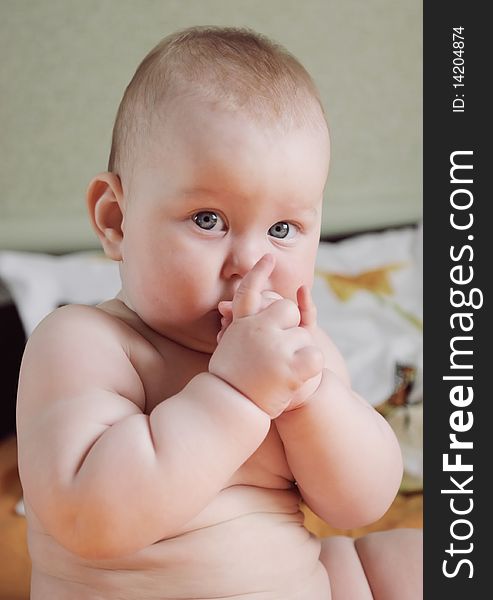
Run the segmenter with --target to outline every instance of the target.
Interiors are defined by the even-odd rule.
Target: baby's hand
[[[218,309],[222,317],[221,320],[221,329],[217,336],[217,342],[219,343],[224,333],[231,323],[233,319],[233,301],[221,301],[218,306]],[[259,312],[271,305],[274,301],[284,299],[280,295],[273,291],[262,291],[260,294],[261,298],[259,308],[257,312]]]
[[[317,322],[316,306],[313,302],[309,288],[305,286],[301,286],[297,293],[297,299],[301,317],[300,326],[306,328],[310,333],[314,334],[316,328]],[[293,410],[304,404],[308,399],[318,388],[321,382],[322,372],[307,381],[294,393],[290,402],[285,411]],[[218,309],[222,316],[221,323],[221,329],[217,336],[218,344],[224,333],[231,323],[233,319],[233,301],[223,301],[219,303]],[[260,292],[261,297],[258,312],[262,311],[277,300],[281,300],[282,296],[273,291],[268,290]]]
[[[319,349],[314,346],[310,332],[300,325],[300,311],[293,301],[270,296],[271,304],[262,309],[269,299],[262,295],[262,290],[274,266],[273,256],[265,255],[243,280],[234,297],[231,308],[230,321],[227,326],[223,326],[219,344],[210,361],[209,371],[227,382],[248,397],[273,419],[288,408],[306,382],[319,375],[323,367],[323,356]]]
[[[315,334],[317,327],[317,316],[316,307],[313,301],[310,290],[307,286],[301,286],[297,292],[297,300],[301,318],[300,326],[310,333],[312,337],[312,342],[316,347]],[[289,405],[286,409],[286,411],[292,410],[305,404],[318,388],[321,382],[322,376],[322,370],[313,377],[306,381],[303,385],[293,396]]]

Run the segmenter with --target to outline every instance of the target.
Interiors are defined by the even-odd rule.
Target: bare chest
[[[145,411],[148,415],[159,404],[182,390],[192,378],[208,369],[209,356],[182,348],[176,348],[175,344],[165,345],[158,350],[150,351],[149,347],[133,349],[134,365],[137,369],[145,391]],[[261,445],[239,469],[225,487],[233,485],[253,485],[278,489],[285,489],[292,486],[293,477],[286,459],[283,445],[274,421],[272,421],[269,432]]]

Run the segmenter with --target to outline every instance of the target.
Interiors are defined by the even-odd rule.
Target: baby
[[[352,390],[343,359],[327,335],[318,328],[310,294],[320,230],[323,191],[329,163],[329,135],[316,87],[304,68],[287,51],[251,31],[194,27],[165,38],[142,62],[126,91],[116,119],[109,169],[92,180],[87,196],[90,219],[108,257],[119,262],[122,286],[118,296],[95,307],[72,305],[56,310],[40,324],[28,342],[22,365],[18,401],[19,466],[25,497],[32,562],[32,600],[159,600],[180,599],[305,600],[418,600],[421,596],[421,535],[409,530],[373,534],[355,541],[340,536],[321,541],[304,529],[300,501],[335,528],[354,528],[376,520],[388,509],[399,487],[403,468],[398,443],[386,422]]]

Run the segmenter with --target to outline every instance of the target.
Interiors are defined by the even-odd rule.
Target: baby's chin
[[[191,350],[212,355],[217,346],[217,338],[218,334],[221,329],[221,316],[218,310],[214,309],[192,320],[183,319],[163,320],[160,315],[154,314],[154,311],[144,312],[146,311],[140,311],[130,303],[128,299],[121,291],[117,296],[143,323],[157,334]]]
[[[217,338],[218,334],[221,329],[221,316],[217,310],[212,310],[203,317],[193,322],[189,322],[182,324],[156,324],[153,328],[161,335],[193,351],[209,354],[214,352],[218,343]]]

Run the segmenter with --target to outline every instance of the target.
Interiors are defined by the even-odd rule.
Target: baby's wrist
[[[253,402],[252,398],[242,389],[241,390],[239,386],[232,382],[231,378],[227,376],[229,375],[214,365],[209,364],[209,369],[207,373],[202,373],[201,375],[209,376],[213,378],[222,385],[227,387],[230,391],[238,394],[247,399],[251,402]]]
[[[238,402],[243,405],[247,404],[264,415],[268,417],[267,413],[260,408],[250,397],[220,374],[214,372],[208,371],[199,374],[193,379],[201,389],[207,388],[213,395],[219,398],[223,398],[224,397],[237,399]]]
[[[319,374],[306,381],[293,398],[289,405],[284,412],[288,412],[302,407],[310,403],[316,395],[319,390],[323,376],[323,370]]]

